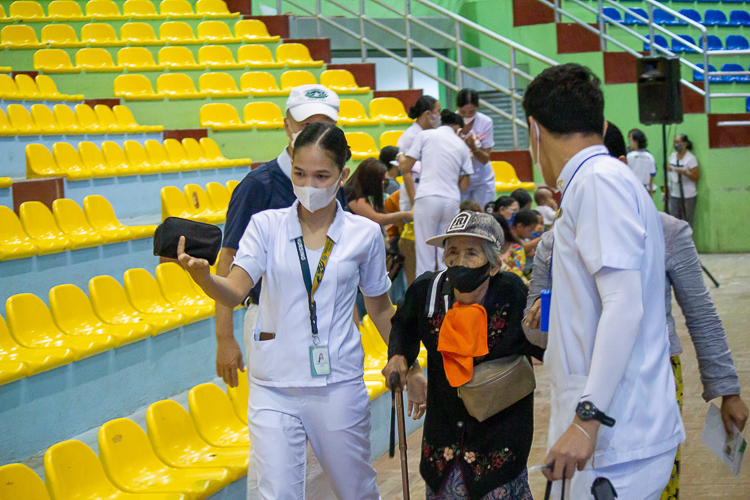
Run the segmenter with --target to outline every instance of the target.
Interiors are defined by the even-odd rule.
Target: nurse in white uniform
[[[416,253],[416,275],[446,269],[442,259],[442,249],[424,243],[427,239],[444,233],[452,220],[459,212],[461,191],[467,189],[469,182],[469,175],[473,173],[470,150],[456,132],[463,126],[463,120],[459,115],[448,110],[443,110],[441,114],[441,126],[433,130],[427,130],[418,134],[401,165],[404,182],[408,197],[414,208],[414,230]],[[411,171],[417,160],[422,162],[419,184],[416,190]]]
[[[495,200],[496,194],[495,174],[490,162],[490,152],[494,144],[494,137],[493,120],[484,113],[478,112],[479,100],[479,95],[474,89],[464,88],[457,94],[457,111],[464,121],[464,126],[459,133],[471,151],[474,172],[470,177],[470,184],[468,189],[461,194],[461,201],[469,199],[474,200],[482,207]]]
[[[211,297],[231,308],[242,302],[254,283],[263,277],[258,316],[248,353],[249,389],[249,431],[254,452],[249,470],[257,471],[258,495],[265,500],[304,499],[306,446],[309,441],[339,500],[379,500],[374,470],[370,465],[370,409],[363,376],[364,355],[359,333],[351,314],[358,288],[363,292],[368,312],[387,343],[393,311],[388,292],[390,285],[385,266],[385,250],[378,224],[344,211],[334,196],[350,170],[344,166],[351,155],[343,132],[329,123],[308,124],[296,139],[293,154],[292,182],[297,201],[290,208],[264,211],[253,216],[239,244],[239,250],[227,278],[210,274],[207,261],[185,255],[183,238],[178,249],[180,262]]]
[[[552,290],[546,316],[549,321],[548,345],[544,361],[551,383],[551,407],[547,462],[553,468],[544,472],[548,479],[572,478],[570,499],[592,499],[591,486],[597,477],[609,478],[620,499],[658,500],[671,475],[677,446],[686,438],[675,395],[663,291],[665,284],[664,239],[658,212],[639,180],[615,158],[610,157],[602,139],[604,100],[599,80],[588,68],[572,63],[543,70],[526,88],[523,104],[529,124],[532,159],[541,168],[546,184],[558,186],[563,195],[554,229],[555,240],[551,258]]]

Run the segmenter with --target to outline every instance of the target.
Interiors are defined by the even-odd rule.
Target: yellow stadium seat
[[[154,4],[149,0],[126,0],[123,5],[123,16],[134,17],[145,19],[159,19],[165,17],[159,14],[158,14]]]
[[[171,303],[182,306],[207,305],[214,309],[215,305],[215,301],[197,291],[193,286],[193,281],[189,274],[178,264],[173,262],[165,262],[157,266],[156,271],[156,275],[157,281],[164,297]]]
[[[127,140],[124,144],[124,151],[130,164],[140,171],[145,174],[155,174],[160,172],[160,169],[152,164],[145,150],[141,144],[132,140]]]
[[[200,48],[198,52],[198,64],[202,66],[207,66],[213,69],[231,69],[244,68],[245,64],[239,64],[235,62],[232,52],[226,45],[207,45]]]
[[[37,246],[29,236],[25,233],[17,216],[11,209],[5,206],[0,206],[0,260],[6,260],[30,257],[37,254]],[[0,344],[0,354],[3,348]]]
[[[27,375],[31,375],[52,369],[53,368],[67,364],[75,360],[75,353],[70,349],[61,347],[41,348],[28,348],[20,345],[11,335],[7,325],[2,317],[0,317],[0,358],[5,361],[10,361],[14,362],[19,361],[23,362],[27,368]],[[2,494],[3,486],[0,479],[0,494]],[[1,495],[0,498],[6,498]]]
[[[10,188],[13,184],[13,179],[9,177],[0,177],[0,189],[5,189]]]
[[[161,14],[174,18],[189,18],[204,17],[194,14],[191,4],[186,0],[161,0],[159,8]]]
[[[65,24],[47,24],[41,28],[41,40],[43,44],[47,44],[51,47],[81,47],[87,45],[79,41],[76,33],[72,26]]]
[[[157,38],[153,28],[148,24],[144,22],[129,22],[124,24],[120,28],[120,41],[130,43],[134,45],[162,45],[165,43]]]
[[[281,38],[278,36],[273,36],[269,35],[266,25],[260,20],[238,20],[234,26],[234,31],[235,37],[258,43],[263,42],[278,42]]]
[[[208,17],[220,17],[224,18],[229,17],[238,17],[239,13],[230,13],[230,12],[224,0],[197,0],[195,5],[197,14],[202,14]]]
[[[78,205],[73,200],[67,199],[56,199],[52,205],[52,210],[55,225],[61,230],[63,234],[73,242],[73,249],[96,246],[102,245],[105,241],[104,237],[88,224],[83,213]]]
[[[55,83],[48,75],[36,75],[35,83],[41,95],[44,99],[51,100],[83,101],[84,95],[75,95],[61,94],[56,87]],[[16,80],[21,82],[21,78],[28,75],[16,75]]]
[[[269,102],[250,102],[244,106],[244,119],[246,124],[251,124],[260,129],[282,129],[284,126],[284,118],[279,108],[275,103]]]
[[[34,122],[30,114],[26,108],[18,104],[9,104],[6,109],[9,121],[19,134],[24,135],[38,135],[44,132],[34,123]]]
[[[226,182],[226,187],[228,192],[231,198],[232,193],[239,183],[240,182],[235,180],[231,180]]]
[[[57,122],[52,111],[47,106],[39,104],[35,104],[31,106],[31,115],[35,124],[41,130],[43,134],[63,134],[64,132],[63,128]]]
[[[219,72],[203,73],[199,78],[199,86],[200,92],[206,93],[215,97],[246,97],[251,94],[248,92],[242,92],[238,90],[235,82],[231,75]]]
[[[81,159],[86,167],[90,169],[93,173],[95,178],[119,176],[121,172],[114,168],[107,163],[100,149],[94,143],[87,141],[83,141],[78,144],[78,151]]]
[[[5,113],[0,108],[0,136],[16,136],[19,132],[12,126]]]
[[[162,400],[148,406],[146,419],[148,436],[158,457],[168,465],[180,468],[220,467],[229,470],[233,481],[246,474],[249,460],[248,447],[219,447],[211,446],[201,439],[192,420],[186,410],[176,402],[172,400]]]
[[[60,168],[58,166],[49,150],[43,144],[30,144],[25,147],[26,159],[26,174],[27,178],[53,177],[62,177],[66,176],[66,172]]]
[[[167,73],[160,75],[157,79],[157,94],[168,97],[171,99],[183,99],[206,98],[208,94],[196,91],[193,81],[188,75],[180,73]]]
[[[159,168],[160,171],[165,172],[171,172],[180,171],[181,167],[178,165],[172,164],[168,157],[163,145],[161,142],[154,140],[146,140],[144,145],[150,161],[153,166]]]
[[[54,105],[54,114],[57,121],[64,130],[66,134],[83,134],[88,132],[79,124],[74,111],[66,105],[62,104]]]
[[[76,66],[89,72],[100,72],[104,71],[113,72],[119,72],[122,70],[115,66],[111,55],[105,48],[82,48],[76,54]]]
[[[99,23],[90,23],[81,27],[81,39],[83,43],[87,43],[94,46],[120,46],[125,45],[126,42],[118,40],[115,30],[110,24],[98,22]]]
[[[117,56],[117,63],[119,68],[128,68],[135,71],[152,70],[158,70],[162,71],[165,67],[156,65],[152,53],[144,47],[126,47],[119,50]]]
[[[33,65],[35,70],[41,70],[47,73],[61,73],[80,72],[80,69],[73,67],[70,58],[66,52],[61,49],[43,49],[35,52],[33,58]]]
[[[99,19],[114,19],[122,17],[116,3],[111,0],[89,0],[86,4],[86,15],[92,17]]]
[[[0,467],[0,498],[12,500],[18,500],[22,499],[31,500],[51,500],[45,484],[41,479],[32,469],[25,465],[18,463],[14,463]]]
[[[107,133],[124,133],[125,129],[121,128],[118,123],[111,108],[108,106],[101,104],[94,105],[94,112],[99,124],[100,128]]]
[[[226,216],[226,211],[223,211],[214,207],[204,189],[200,186],[196,184],[187,184],[184,188],[185,195],[189,203],[192,202],[193,206],[199,213],[201,218],[209,222],[218,223],[222,222]]]
[[[223,156],[218,146],[214,140],[208,137],[200,138],[200,144],[205,154],[205,158],[227,164],[229,166],[251,165],[252,161],[250,158],[228,159]]]
[[[269,72],[247,72],[242,75],[240,81],[242,92],[248,92],[255,96],[285,96],[289,94],[289,90],[280,90],[275,78]]]
[[[163,126],[159,125],[152,126],[140,125],[136,122],[131,112],[127,107],[120,105],[115,105],[112,109],[116,120],[120,128],[131,133],[144,133],[163,132]]]
[[[96,354],[115,347],[115,339],[108,335],[66,335],[55,325],[49,310],[42,300],[29,292],[10,296],[6,303],[6,313],[9,328],[12,336],[20,345],[30,348],[64,347],[73,350],[75,360]]]
[[[284,72],[281,76],[281,85],[282,89],[289,91],[293,88],[301,85],[316,84],[317,82],[314,75],[308,71],[304,70],[293,70]]]
[[[217,161],[206,158],[205,153],[197,140],[193,138],[184,138],[181,142],[183,148],[187,159],[189,162],[201,166],[198,168],[220,168],[228,165],[224,165]]]
[[[239,419],[235,413],[231,402],[227,394],[214,384],[207,383],[196,386],[189,391],[189,411],[200,437],[211,445],[219,447],[249,446],[249,435],[247,426]]]
[[[7,19],[4,8],[0,5],[0,19]]]
[[[23,378],[27,376],[28,370],[27,366],[22,362],[4,361],[0,361],[0,385],[9,383]]]
[[[177,139],[169,138],[164,140],[163,145],[170,162],[174,164],[179,165],[181,170],[196,170],[204,167],[198,162],[194,162],[188,159],[186,152],[181,144]]]
[[[8,99],[19,100],[24,99],[17,86],[14,80],[8,75],[4,74],[0,74],[0,98],[4,99]]]
[[[93,171],[84,164],[75,148],[70,143],[60,142],[54,144],[52,148],[53,156],[58,168],[69,180],[88,179],[94,176]]]
[[[231,402],[236,414],[244,424],[247,424],[248,412],[249,390],[247,373],[243,371],[238,371],[238,386],[233,388],[226,385],[227,394]]]
[[[213,206],[220,210],[226,212],[230,199],[230,195],[225,187],[221,184],[217,182],[209,182],[206,186],[206,192]]]
[[[55,20],[59,21],[64,19],[69,20],[79,20],[84,17],[80,6],[78,2],[71,0],[52,0],[47,7],[47,16],[51,18],[58,18]]]
[[[407,116],[403,103],[398,99],[391,97],[384,97],[380,98],[375,98],[370,101],[369,108],[369,113],[371,118],[381,121],[386,124],[410,124],[414,121]]]
[[[154,93],[150,80],[146,76],[138,74],[124,74],[116,77],[114,81],[114,93],[116,97],[121,97],[127,100],[161,100],[163,97]]]
[[[380,149],[390,146],[396,147],[399,139],[404,131],[400,130],[395,130],[391,131],[387,131],[382,133],[380,137]]]
[[[11,18],[27,19],[40,18],[44,18],[45,16],[44,12],[40,3],[33,1],[18,0],[10,3],[9,16]]]
[[[146,269],[136,268],[127,270],[124,274],[124,287],[129,300],[136,310],[142,313],[154,313],[177,317],[181,317],[188,324],[211,317],[213,311],[209,307],[191,306],[180,306],[170,303],[164,298],[154,277]]]
[[[495,174],[497,192],[511,192],[517,189],[531,190],[535,189],[535,183],[531,182],[522,182],[519,180],[514,168],[510,163],[503,161],[492,161],[491,164]]]
[[[161,24],[159,30],[159,38],[163,41],[167,41],[182,44],[204,43],[201,40],[197,40],[190,25],[182,21],[169,21]]]
[[[100,134],[108,132],[99,122],[97,115],[89,105],[85,104],[77,104],[75,107],[75,114],[78,121],[79,125],[89,133],[95,133]]]
[[[320,77],[321,84],[341,94],[366,94],[370,92],[370,87],[359,87],[352,73],[347,70],[338,69],[336,70],[327,70],[322,73]]]
[[[228,471],[220,468],[186,469],[171,467],[162,463],[156,455],[146,433],[132,420],[121,418],[107,422],[100,427],[98,436],[99,452],[102,464],[108,475],[116,486],[124,491],[136,493],[181,492],[191,500],[206,498],[217,492],[229,483],[231,477]]]
[[[28,100],[41,100],[45,98],[40,92],[34,80],[28,74],[17,74],[15,77],[15,84],[18,91],[18,97]]]
[[[112,141],[103,141],[101,148],[102,152],[107,163],[110,167],[118,171],[118,175],[137,175],[143,173],[139,168],[130,164],[122,148],[116,143]]]
[[[322,67],[324,63],[322,60],[316,61],[312,59],[308,49],[305,45],[297,43],[283,43],[276,48],[276,61],[283,62],[289,67]]]
[[[248,130],[253,128],[252,124],[243,124],[240,120],[237,110],[229,104],[223,103],[210,103],[202,106],[200,110],[200,122],[202,127],[209,127],[215,130]]]
[[[90,195],[85,197],[83,205],[84,212],[89,223],[106,237],[110,241],[123,241],[129,239],[148,237],[153,236],[157,225],[125,226],[118,220],[110,203],[103,197],[99,195]],[[126,141],[126,152],[127,150],[127,143],[132,141]]]
[[[199,220],[199,213],[187,200],[182,192],[177,187],[171,186],[166,186],[161,189],[162,220],[168,217],[178,217],[193,220]]]
[[[349,146],[351,150],[353,160],[363,160],[367,158],[373,157],[377,158],[379,155],[379,150],[378,150],[374,140],[369,134],[362,132],[349,132],[345,134]]]
[[[339,125],[362,126],[375,125],[379,124],[379,121],[368,118],[363,105],[358,101],[351,99],[340,99],[339,118]]]
[[[229,27],[225,22],[213,20],[215,21],[204,21],[197,25],[197,38],[206,41],[214,41],[224,43],[234,43],[241,42],[243,39],[234,37]]]
[[[88,446],[77,440],[69,440],[55,444],[46,451],[44,457],[45,478],[52,500],[188,500],[188,496],[178,493],[164,493],[138,494],[126,493],[118,489],[107,476],[97,456]]]
[[[156,335],[165,331],[177,328],[185,324],[185,318],[181,316],[150,313],[141,313],[135,310],[128,300],[123,288],[112,276],[96,276],[89,281],[89,297],[95,312],[98,317],[106,323],[113,324],[145,323],[150,325],[153,329],[150,334]]]
[[[3,27],[0,33],[0,44],[4,45],[13,46],[28,47],[32,48],[37,47],[42,47],[37,38],[36,32],[31,26],[24,24],[19,24],[17,25],[10,25]]]
[[[190,69],[202,69],[201,66],[197,65],[192,52],[187,47],[175,46],[160,48],[158,55],[158,64],[168,66],[171,70]]]
[[[95,314],[88,298],[82,290],[75,285],[64,284],[53,287],[49,293],[50,310],[57,326],[65,333],[69,335],[108,335],[114,338],[116,347],[124,345],[141,340],[151,335],[153,328],[147,324],[130,324],[112,325],[103,323]],[[79,217],[84,217],[82,211]]]
[[[237,59],[239,64],[259,68],[282,68],[285,64],[282,62],[275,62],[269,48],[263,45],[251,44],[240,46],[237,53]]]

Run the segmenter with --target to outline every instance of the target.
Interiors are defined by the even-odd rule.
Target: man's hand
[[[406,383],[408,368],[406,358],[402,355],[395,355],[389,360],[387,364],[381,372],[385,378],[386,386],[389,390],[393,390],[394,388],[390,386],[390,377],[391,373],[396,372],[400,374],[399,387],[394,389],[403,390]]]
[[[529,310],[526,317],[526,327],[533,329],[540,329],[541,309],[541,300],[542,299],[538,298]]]
[[[195,281],[200,285],[206,282],[210,274],[210,263],[205,259],[195,258],[185,253],[185,236],[180,236],[177,249],[177,255],[181,266],[188,271]]]
[[[222,378],[229,387],[238,387],[238,371],[244,371],[244,364],[241,350],[234,337],[217,339],[216,374]]]
[[[406,387],[408,404],[407,411],[407,416],[411,416],[415,420],[419,420],[424,414],[426,410],[427,380],[423,373],[419,364],[415,364],[409,371],[407,375],[407,382]]]
[[[741,432],[743,430],[750,414],[747,406],[739,395],[729,395],[724,397],[723,395],[721,407],[721,416],[728,434],[731,434],[733,431],[731,423],[733,422]]]
[[[591,439],[580,429],[572,424],[550,450],[545,460],[545,464],[552,464],[554,468],[544,470],[543,474],[550,481],[560,480],[564,477],[571,480],[576,469],[581,471],[595,451],[596,437],[600,423],[596,421],[583,422],[576,415],[574,422],[584,429]]]

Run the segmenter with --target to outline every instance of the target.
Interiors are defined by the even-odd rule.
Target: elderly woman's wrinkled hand
[[[537,299],[529,310],[526,317],[525,322],[526,326],[532,329],[536,329],[540,328],[541,310],[541,300]]]
[[[409,370],[407,377],[406,387],[408,404],[407,409],[407,416],[411,416],[413,420],[419,420],[425,413],[427,405],[427,380],[422,371],[420,366],[417,364]]]
[[[408,368],[406,358],[402,355],[394,355],[388,362],[387,364],[381,372],[385,378],[386,386],[389,390],[403,390],[407,380],[407,376]],[[391,374],[395,372],[399,374],[399,387],[394,388],[390,386]]]

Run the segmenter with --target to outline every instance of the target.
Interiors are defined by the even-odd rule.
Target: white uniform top
[[[411,147],[417,135],[424,130],[416,121],[400,136],[397,145],[399,152],[406,154]],[[399,189],[400,190],[399,207],[400,211],[410,211],[412,208],[406,189],[405,184],[402,182]],[[421,169],[421,162],[417,161],[412,169],[412,176],[414,183],[415,193],[419,186],[418,182]]]
[[[253,216],[239,244],[239,249],[233,264],[245,270],[255,283],[263,276],[257,320],[247,354],[249,375],[252,381],[260,385],[278,387],[316,387],[352,379],[363,376],[364,356],[360,335],[351,314],[359,287],[365,296],[380,296],[390,288],[385,261],[385,249],[379,225],[363,217],[343,211],[337,201],[336,217],[326,233],[335,243],[330,255],[323,278],[315,294],[320,343],[328,346],[331,371],[328,376],[312,377],[311,372],[309,348],[313,345],[307,296],[295,242],[302,234],[297,212],[298,200],[290,208],[262,211]],[[307,250],[312,274],[321,253]],[[259,332],[275,333],[275,339],[258,341]]]
[[[419,188],[416,193],[415,199],[423,198],[429,196],[437,196],[460,201],[459,176],[474,173],[470,150],[463,140],[458,137],[451,126],[441,126],[436,129],[426,130],[418,134],[406,155],[422,162],[422,169],[420,176]]]
[[[655,160],[652,154],[647,151],[644,150],[640,151],[632,151],[627,154],[627,164],[644,186],[648,186],[652,176],[656,175],[656,169]]]
[[[480,149],[491,149],[494,145],[494,133],[493,120],[487,115],[480,112],[477,112],[473,121],[471,130],[479,140],[481,144]],[[470,177],[472,185],[486,184],[491,185],[494,193],[495,185],[495,174],[490,162],[484,163],[479,162],[472,154],[472,164],[474,172]]]
[[[550,445],[555,443],[573,421],[576,406],[584,396],[617,421],[613,428],[600,426],[593,466],[598,468],[654,456],[671,450],[684,440],[684,429],[676,400],[663,293],[665,283],[664,238],[658,213],[648,194],[629,169],[623,169],[620,161],[610,156],[603,145],[583,149],[569,161],[560,174],[558,185],[563,192],[562,212],[555,224],[549,340],[544,361],[549,372],[552,386],[550,430]],[[591,387],[606,382],[607,373],[590,373],[592,358],[602,306],[594,275],[604,267],[621,270],[639,270],[641,275],[643,315],[639,333],[625,371],[608,408],[603,409]]]
[[[685,168],[687,171],[698,166],[697,158],[688,150],[681,160],[677,160],[677,153],[673,152],[669,157],[668,162],[673,167]],[[681,197],[679,182],[680,174],[673,171],[668,173],[668,180],[670,196],[675,197]],[[685,198],[692,198],[697,196],[697,192],[696,183],[682,174],[682,180],[684,195]]]

